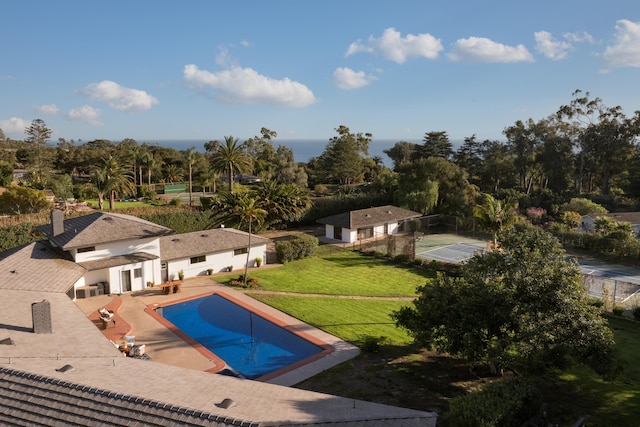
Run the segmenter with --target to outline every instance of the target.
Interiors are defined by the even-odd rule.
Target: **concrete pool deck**
[[[105,337],[117,343],[123,340],[125,335],[134,335],[136,345],[145,344],[145,350],[154,362],[202,371],[216,371],[221,369],[220,362],[206,356],[147,313],[145,309],[216,292],[226,294],[281,324],[310,336],[332,347],[333,351],[321,358],[283,373],[266,381],[273,384],[291,386],[352,358],[361,353],[357,347],[258,301],[241,292],[218,283],[208,276],[200,276],[194,278],[184,279],[180,293],[165,295],[161,289],[156,287],[117,296],[103,295],[75,300],[76,305],[91,319],[96,317],[97,310],[106,306],[116,306],[116,327],[103,330]]]

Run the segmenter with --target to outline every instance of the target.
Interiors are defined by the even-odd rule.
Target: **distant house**
[[[180,269],[186,278],[207,274],[207,270],[224,271],[227,267],[242,268],[246,265],[249,234],[235,229],[218,229],[177,235],[170,229],[133,216],[112,213],[98,212],[65,220],[62,211],[54,210],[50,224],[38,228],[48,239],[26,248],[23,253],[18,252],[16,260],[21,271],[37,270],[41,273],[37,260],[33,258],[34,248],[41,248],[42,252],[37,255],[59,260],[46,267],[82,273],[73,275],[62,273],[61,284],[72,298],[105,293],[121,293],[145,289],[148,283],[162,283],[177,278]],[[266,260],[266,246],[268,239],[252,236],[249,264],[253,266],[257,257]],[[48,271],[53,276],[58,271]]]
[[[636,234],[640,235],[640,212],[620,212],[618,213],[595,214],[589,215],[583,215],[581,221],[580,230],[590,232],[595,230],[595,223],[598,218],[603,217],[607,217],[619,222],[625,222],[630,223],[635,230]]]
[[[375,238],[398,233],[404,231],[407,221],[412,219],[422,217],[421,213],[416,212],[390,205],[382,206],[352,211],[319,219],[317,222],[325,225],[325,237],[350,243],[360,240]]]

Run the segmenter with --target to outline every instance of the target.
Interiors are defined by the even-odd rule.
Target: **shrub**
[[[634,319],[639,320],[640,320],[640,307],[635,307],[632,312]]]
[[[511,426],[521,425],[535,412],[535,408],[540,406],[539,392],[532,381],[523,377],[513,377],[515,378],[502,380],[488,384],[479,390],[456,398],[451,401],[446,417],[448,424],[453,427],[471,426],[478,427]]]
[[[255,288],[259,287],[259,280],[256,278],[252,277],[248,277],[245,286],[245,282],[244,279],[245,275],[241,274],[236,278],[234,279],[230,279],[228,283],[231,286],[233,286],[245,288]]]
[[[368,335],[364,339],[362,345],[362,351],[370,353],[377,353],[380,349],[382,344],[384,344],[388,340],[386,336],[381,336],[377,337]]]
[[[617,316],[622,316],[624,312],[625,311],[623,307],[616,305],[615,305],[612,310],[613,314]]]
[[[304,258],[314,254],[318,246],[318,239],[314,236],[302,233],[295,235],[291,240],[276,243],[276,251],[278,262],[283,264],[295,260]]]

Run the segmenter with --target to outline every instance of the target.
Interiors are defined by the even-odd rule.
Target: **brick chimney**
[[[60,210],[54,209],[51,213],[52,234],[54,237],[64,233],[64,213]]]

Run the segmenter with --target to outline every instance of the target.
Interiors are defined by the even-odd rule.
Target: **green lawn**
[[[416,297],[416,286],[424,284],[433,278],[433,274],[412,266],[399,265],[377,257],[364,255],[351,251],[341,251],[332,253],[322,257],[312,257],[287,263],[284,267],[251,271],[250,275],[258,279],[261,289],[282,292],[308,293],[330,295],[375,296],[382,297]],[[218,279],[223,282],[231,276],[223,276]]]
[[[117,210],[129,208],[141,207],[145,207],[150,206],[147,202],[141,201],[125,201],[121,202],[116,200],[115,204],[114,209]],[[88,206],[92,207],[97,209],[99,205],[98,199],[94,200],[87,200],[86,202]],[[108,200],[104,200],[104,207],[106,211],[109,206]]]
[[[384,337],[389,344],[404,345],[411,343],[411,339],[405,331],[397,328],[390,317],[390,313],[404,305],[411,304],[407,301],[332,298],[328,297],[305,297],[285,295],[259,294],[253,294],[249,293],[252,297],[321,329],[344,340],[359,346],[363,345],[367,337],[379,338]]]
[[[606,381],[586,368],[578,367],[567,369],[557,374],[558,379],[569,386],[572,390],[576,390],[577,398],[572,398],[575,394],[571,392],[569,401],[559,400],[559,404],[568,408],[577,404],[583,409],[582,415],[588,415],[587,424],[591,426],[640,426],[640,323],[613,317],[608,320],[615,336],[618,357],[622,362],[622,372],[615,381]]]

